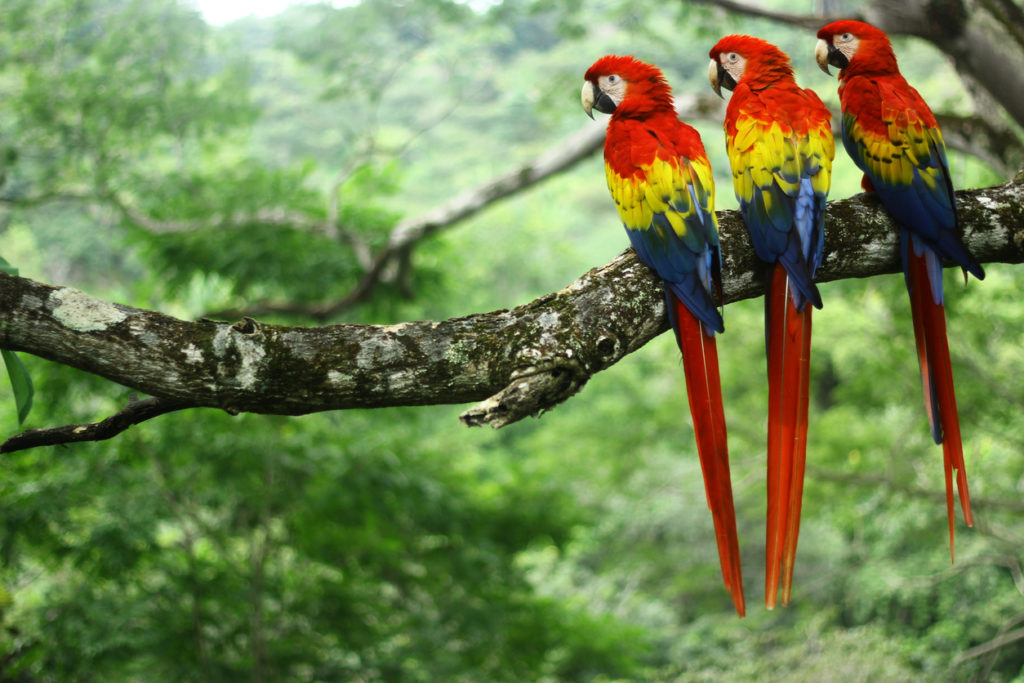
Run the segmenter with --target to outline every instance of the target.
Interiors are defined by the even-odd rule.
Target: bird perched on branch
[[[604,56],[587,70],[581,96],[585,112],[593,118],[593,109],[610,115],[604,149],[607,183],[631,243],[641,261],[654,270],[664,283],[668,316],[680,349],[707,501],[712,513],[724,582],[739,615],[744,616],[745,607],[715,334],[725,330],[719,308],[721,277],[719,242],[711,168],[698,132],[677,118],[669,85],[658,68],[628,56]]]
[[[726,143],[736,196],[756,254],[769,268],[765,310],[765,327],[769,395],[767,453],[766,606],[774,609],[781,575],[783,604],[789,603],[799,528],[807,441],[812,307],[822,308],[822,299],[813,279],[822,259],[826,200],[830,186],[834,144],[830,123],[831,115],[815,93],[796,84],[788,56],[771,43],[748,35],[725,36],[710,50],[709,81],[719,96],[723,87],[733,91],[727,107],[724,124]]]
[[[943,447],[950,549],[954,558],[954,506],[953,481],[955,477],[965,524],[973,525],[947,337],[943,297],[942,260],[952,261],[979,279],[984,279],[984,270],[964,246],[959,235],[957,211],[943,137],[933,113],[918,92],[901,75],[890,40],[883,31],[860,21],[844,20],[828,24],[819,30],[815,53],[818,64],[827,74],[829,65],[839,68],[839,94],[842,111],[842,138],[846,150],[864,174],[862,186],[876,195],[899,227],[901,257],[911,308],[926,410],[933,439]]]

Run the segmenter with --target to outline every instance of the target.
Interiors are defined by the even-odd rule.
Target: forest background
[[[1019,680],[1024,673],[1024,349],[1024,270],[993,262],[983,283],[947,271],[947,315],[976,527],[957,526],[956,564],[950,565],[940,450],[928,436],[903,277],[896,274],[823,283],[824,310],[816,313],[807,483],[792,606],[767,612],[763,600],[765,383],[761,299],[727,305],[720,354],[748,601],[748,617],[738,620],[723,589],[674,341],[663,334],[611,367],[549,413],[499,429],[469,429],[459,422],[466,404],[336,411],[291,418],[195,408],[151,419],[107,441],[22,450],[0,456],[0,678],[7,680],[823,680]],[[706,83],[707,50],[724,34],[742,32],[767,38],[791,54],[799,80],[836,108],[836,83],[814,64],[815,27],[838,13],[882,18],[875,3],[822,3],[763,2],[752,16],[707,3],[594,0],[483,3],[366,1],[350,6],[300,5],[274,16],[210,26],[192,5],[166,0],[5,0],[0,40],[0,256],[22,276],[191,321],[205,317],[303,325],[439,320],[520,305],[561,288],[619,255],[626,246],[593,144],[605,122],[586,120],[578,104],[583,71],[603,53],[630,53],[663,66],[716,169],[718,209],[735,208],[721,128],[724,107]],[[980,188],[1010,180],[1024,156],[1016,111],[972,78],[963,45],[899,35],[894,41],[903,71],[944,119],[955,187]],[[0,433],[100,420],[130,403],[133,391],[85,372],[19,353],[34,386],[34,405],[21,425],[10,383],[0,380]],[[586,152],[536,183],[515,169],[583,141]],[[859,193],[859,173],[839,148],[831,199]],[[1012,18],[1023,10],[1008,0],[949,15],[966,26],[995,7]],[[479,200],[472,210],[444,212],[459,197]],[[1010,60],[1024,53],[1018,38],[1000,43]],[[508,175],[504,199],[484,190]],[[416,238],[388,251],[401,229]]]

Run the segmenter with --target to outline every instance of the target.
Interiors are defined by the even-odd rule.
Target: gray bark
[[[591,270],[567,287],[515,308],[440,321],[417,321],[384,326],[346,325],[303,327],[264,324],[248,318],[233,323],[208,320],[191,322],[94,298],[76,290],[0,274],[0,348],[22,351],[90,372],[158,398],[160,403],[146,407],[155,414],[188,407],[213,407],[235,412],[295,415],[325,410],[483,401],[462,415],[466,424],[504,425],[550,408],[577,392],[593,374],[606,369],[668,328],[660,282],[629,250],[606,265]],[[891,220],[872,197],[861,195],[830,203],[824,259],[818,278],[820,282],[899,271],[897,236]],[[979,262],[1024,262],[1024,173],[1003,186],[957,192],[964,240]],[[718,212],[723,245],[724,303],[762,295],[763,277],[737,211]]]

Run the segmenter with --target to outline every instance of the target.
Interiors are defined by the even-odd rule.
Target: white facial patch
[[[745,69],[746,59],[736,52],[722,53],[719,57],[721,65],[737,84],[739,83]]]
[[[614,103],[617,107],[625,97],[626,81],[616,74],[598,77],[598,86]]]
[[[833,46],[837,49],[845,56],[847,60],[851,60],[859,47],[859,39],[851,33],[844,33],[833,37]]]

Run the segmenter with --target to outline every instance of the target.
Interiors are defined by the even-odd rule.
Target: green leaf
[[[0,256],[0,272],[3,272],[13,276],[18,276],[18,269],[10,264]]]
[[[19,424],[23,423],[31,410],[34,392],[33,384],[27,370],[22,362],[14,352],[5,349],[0,351],[0,355],[2,355],[11,381],[17,407]]]

